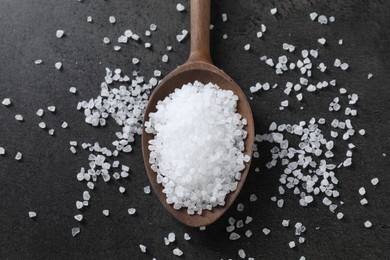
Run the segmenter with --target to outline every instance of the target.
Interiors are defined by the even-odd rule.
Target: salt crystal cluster
[[[223,90],[211,83],[204,85],[197,81],[177,89],[162,101],[157,104],[157,111],[150,114],[149,122],[145,122],[146,132],[155,134],[154,139],[150,140],[149,144],[151,168],[157,173],[157,182],[163,185],[163,191],[167,197],[167,203],[173,204],[174,209],[187,208],[188,214],[201,214],[203,210],[210,210],[216,206],[225,204],[225,196],[236,189],[238,181],[241,177],[241,172],[245,167],[245,162],[251,160],[249,156],[243,154],[244,148],[244,143],[247,133],[243,128],[247,121],[236,111],[238,97],[231,91]]]

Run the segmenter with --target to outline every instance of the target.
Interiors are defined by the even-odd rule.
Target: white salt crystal
[[[66,128],[68,127],[68,123],[64,121],[61,126],[61,127],[65,129]]]
[[[366,194],[366,191],[364,187],[360,187],[362,188],[359,188],[359,194],[363,196],[364,195]]]
[[[250,224],[248,223],[252,222],[253,218],[249,216],[247,216],[245,220],[245,224]]]
[[[120,186],[119,188],[119,192],[123,194],[126,190],[124,187]]]
[[[240,238],[240,235],[234,232],[233,232],[229,235],[229,239],[232,240],[236,240]]]
[[[274,15],[277,13],[277,8],[272,8],[271,10],[270,8],[270,12],[273,16]]]
[[[42,64],[43,61],[40,59],[36,60],[33,62],[37,65]]]
[[[363,205],[364,205],[368,204],[368,200],[365,198],[364,198],[360,200],[360,204]]]
[[[2,102],[3,105],[7,107],[11,105],[11,101],[10,98],[4,98]]]
[[[78,214],[74,216],[75,219],[80,222],[81,220],[82,222],[83,216],[82,214]]]
[[[142,253],[146,253],[146,246],[145,246],[141,244],[140,243],[139,247]]]
[[[105,44],[109,44],[110,43],[110,39],[108,37],[104,37],[103,40],[104,45]]]
[[[188,241],[188,240],[192,239],[191,238],[188,233],[184,233],[184,239]]]
[[[151,191],[150,186],[145,186],[143,189],[144,193],[146,194],[150,194]]]
[[[15,119],[18,121],[23,121],[24,119],[22,115],[18,114],[16,116],[15,114]]]
[[[59,70],[62,68],[62,62],[57,62],[55,63],[55,67],[58,71]]]
[[[175,233],[172,232],[168,234],[168,239],[170,243],[171,241],[171,243],[175,241]]]
[[[71,231],[73,237],[74,237],[78,234],[80,233],[80,228],[78,227],[74,227],[76,228],[72,228]]]
[[[222,21],[225,22],[227,21],[227,15],[228,14],[224,13],[222,15]]]
[[[244,205],[241,203],[240,202],[237,206],[237,211],[242,212],[244,209]]]
[[[4,155],[5,153],[5,149],[2,147],[0,147],[0,155]]]
[[[240,258],[244,259],[246,256],[246,254],[244,250],[243,249],[239,249],[238,254]]]
[[[155,24],[151,24],[150,27],[151,32],[152,31],[156,31],[157,27],[157,25]]]
[[[168,61],[168,57],[165,53],[162,57],[162,61],[165,63],[169,62]]]
[[[294,248],[296,245],[294,241],[290,241],[289,243],[289,247],[292,248]]]
[[[372,227],[372,223],[368,220],[364,222],[364,225],[367,229],[368,228]]]
[[[180,3],[179,2],[176,6],[176,10],[180,12],[186,11],[185,10],[185,6]]]
[[[91,23],[93,21],[92,16],[88,16],[87,18],[87,22]]]
[[[136,209],[134,208],[129,208],[128,211],[129,216],[130,215],[134,215],[136,213]]]
[[[372,72],[371,74],[370,72],[367,77],[369,79],[371,79],[373,76]]]
[[[320,38],[319,37],[318,42],[323,45],[326,43],[326,39],[324,38]]]
[[[252,231],[251,230],[247,230],[245,233],[245,236],[249,238],[250,237],[252,236]]]
[[[372,185],[376,186],[379,182],[379,179],[375,177],[375,179],[374,177],[371,181]]]
[[[64,30],[57,30],[56,33],[56,37],[58,38],[62,38],[64,34]]]
[[[28,214],[30,218],[36,218],[37,214],[37,213],[33,211],[29,211]]]
[[[22,158],[22,153],[18,152],[17,151],[15,158],[15,160],[20,161]]]
[[[183,255],[183,251],[178,248],[174,248],[176,249],[173,249],[173,254],[177,256],[182,256]]]
[[[109,21],[111,24],[115,24],[116,22],[116,18],[113,16],[109,16]]]
[[[310,12],[310,19],[313,21],[317,18],[318,14],[316,12],[312,12],[311,14]]]
[[[284,227],[288,227],[289,225],[290,220],[283,220],[282,223],[283,228]]]
[[[318,18],[318,22],[321,24],[327,24],[328,22],[328,20],[326,16],[322,15],[321,14]]]
[[[262,232],[266,235],[268,235],[271,231],[271,230],[267,228],[263,228]]]
[[[109,216],[109,210],[106,209],[102,211],[103,215],[108,216]]]
[[[336,213],[338,214],[336,215],[338,219],[342,219],[344,216],[345,215],[341,212],[338,212],[340,213]]]
[[[75,94],[77,91],[78,90],[74,87],[70,87],[69,92],[73,94]]]
[[[244,47],[245,50],[248,51],[250,50],[251,45],[250,44],[246,44]]]

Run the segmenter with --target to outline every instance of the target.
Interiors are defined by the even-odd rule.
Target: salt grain
[[[33,211],[29,211],[28,214],[30,218],[36,218],[37,214],[37,213]]]
[[[3,105],[7,107],[11,105],[11,101],[10,98],[4,98],[2,102]]]
[[[367,229],[368,228],[372,227],[372,224],[368,219],[365,223],[364,221],[364,225]]]
[[[179,2],[176,6],[176,10],[179,12],[181,12],[185,11],[185,6],[180,3]]]
[[[56,37],[58,38],[62,38],[64,34],[64,30],[57,30],[56,33]]]
[[[379,182],[379,179],[375,177],[375,179],[374,177],[371,181],[372,185],[376,186]]]

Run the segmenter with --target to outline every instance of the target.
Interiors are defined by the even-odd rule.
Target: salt
[[[233,92],[220,89],[217,85],[210,84],[204,85],[196,80],[193,84],[189,83],[176,90],[157,104],[157,112],[149,114],[150,118],[145,124],[146,132],[155,134],[149,145],[150,153],[150,163],[157,174],[157,182],[164,187],[163,192],[167,195],[167,204],[173,204],[174,209],[187,208],[187,214],[201,214],[203,210],[208,210],[219,205],[224,206],[226,195],[236,189],[241,172],[245,167],[244,162],[251,158],[243,154],[244,147],[243,142],[246,135],[242,118],[236,111],[236,106],[238,98]],[[237,210],[243,210],[243,205],[238,204]]]

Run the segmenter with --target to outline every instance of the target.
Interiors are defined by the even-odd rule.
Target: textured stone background
[[[232,77],[251,98],[257,133],[266,132],[271,121],[297,123],[301,120],[323,117],[329,122],[340,115],[328,112],[328,104],[338,93],[338,87],[304,95],[303,111],[294,97],[290,98],[290,108],[280,113],[278,106],[287,98],[280,87],[273,91],[250,94],[249,87],[257,82],[283,83],[297,79],[298,73],[289,73],[281,77],[258,59],[263,55],[277,57],[285,53],[281,48],[283,41],[293,44],[298,48],[319,48],[321,60],[328,65],[329,71],[325,76],[317,71],[313,79],[337,79],[338,85],[358,94],[358,116],[352,120],[357,129],[364,128],[367,133],[365,137],[354,137],[353,141],[356,145],[352,167],[343,170],[339,173],[341,198],[345,203],[341,210],[346,217],[341,222],[319,201],[306,208],[298,207],[298,198],[290,192],[284,195],[285,205],[281,210],[269,198],[277,194],[278,181],[282,166],[268,170],[263,166],[270,158],[268,145],[260,146],[262,159],[254,160],[252,170],[238,201],[245,203],[245,213],[237,213],[234,205],[224,217],[205,231],[190,229],[177,222],[167,214],[154,195],[145,196],[143,189],[148,183],[143,164],[139,137],[135,142],[134,151],[128,155],[121,155],[120,160],[131,167],[131,177],[121,184],[128,188],[125,196],[118,193],[118,182],[107,184],[98,183],[91,200],[91,206],[83,213],[86,221],[81,225],[81,233],[73,239],[69,230],[79,224],[72,218],[77,212],[74,202],[80,198],[85,185],[78,182],[75,177],[79,168],[87,165],[87,153],[80,150],[76,156],[69,152],[69,141],[90,142],[98,141],[108,147],[118,127],[113,121],[103,128],[94,128],[85,124],[83,114],[75,109],[77,102],[98,96],[105,67],[121,68],[129,73],[134,69],[149,78],[157,67],[165,75],[186,60],[189,48],[189,41],[179,44],[174,37],[184,29],[189,29],[188,1],[182,1],[188,10],[182,14],[177,12],[175,6],[178,1],[128,0],[85,0],[81,2],[54,0],[1,0],[0,6],[0,99],[11,97],[14,105],[8,109],[0,105],[0,145],[6,148],[8,154],[0,159],[0,259],[152,259],[174,259],[172,252],[173,246],[164,246],[163,237],[174,231],[178,238],[176,245],[184,251],[183,259],[238,259],[237,251],[241,248],[256,259],[298,259],[303,255],[308,259],[388,259],[390,251],[390,176],[389,104],[390,60],[390,1],[303,1],[212,0],[212,23],[216,26],[211,33],[212,55],[214,63]],[[114,40],[128,28],[142,35],[152,22],[158,24],[158,30],[152,35],[153,51],[145,50],[141,44],[132,43],[124,46],[121,52],[113,52],[112,45],[106,46],[101,41],[106,36]],[[231,242],[225,230],[228,217],[243,218],[249,214],[255,219],[248,227],[254,233],[252,237]],[[281,226],[282,219],[301,222],[307,227],[305,243],[291,250],[287,243],[296,238],[292,228],[286,229]],[[39,118],[35,114],[36,110],[55,104],[58,110],[54,115],[46,112],[43,120],[56,128],[56,136],[52,137],[38,127]],[[326,26],[310,21],[309,12],[336,16],[336,22]],[[358,190],[362,185],[366,187],[369,205],[360,207]],[[335,57],[351,64],[347,73],[332,66]],[[160,62],[167,45],[173,46],[168,65]],[[263,22],[268,27],[263,39],[256,39],[256,33]],[[65,29],[66,37],[57,40],[55,33],[57,29]],[[130,207],[137,207],[137,216],[130,217],[125,210]],[[19,163],[13,159],[17,150],[23,152],[23,160]],[[27,212],[34,209],[38,214],[36,221],[29,219]],[[259,199],[256,203],[248,203],[250,193],[256,193]],[[318,46],[317,40],[324,36],[328,42],[326,47]],[[13,118],[18,112],[24,116],[26,122],[20,123]],[[376,188],[369,183],[372,177],[379,177],[380,183]],[[79,91],[75,97],[68,92],[69,86],[76,86]],[[54,67],[54,62],[63,61],[63,69],[60,73]],[[142,254],[137,246],[141,243],[147,246],[148,254]],[[118,22],[114,25],[108,24],[108,15],[114,15]],[[131,64],[131,57],[141,57],[140,66]],[[374,226],[367,230],[362,224],[369,218]],[[278,14],[272,17],[268,11],[274,6],[278,7]],[[221,13],[228,13],[228,23],[221,23]],[[182,235],[187,231],[193,239],[188,242],[183,240]],[[111,216],[107,218],[100,213],[105,208],[110,209]],[[265,237],[261,230],[265,227],[271,229],[271,234]],[[242,49],[247,42],[253,45],[249,53]],[[35,59],[44,59],[44,64],[37,66],[33,64]],[[69,129],[59,128],[63,120],[69,123]],[[85,22],[89,14],[95,19],[92,24]],[[366,80],[369,72],[375,74],[371,80]],[[254,173],[255,166],[260,166],[261,173]],[[338,46],[337,41],[344,38],[344,45]],[[344,149],[335,152],[343,158]],[[230,37],[226,40],[221,39],[224,32]],[[326,125],[325,130],[329,132],[330,126]],[[297,57],[297,52],[288,56]]]

